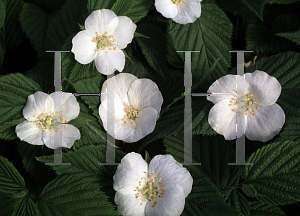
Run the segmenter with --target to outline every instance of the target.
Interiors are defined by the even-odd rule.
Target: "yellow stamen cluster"
[[[253,93],[249,94],[246,94],[242,96],[244,97],[236,97],[231,98],[229,105],[230,106],[236,107],[237,108],[233,108],[232,111],[237,112],[238,112],[238,107],[244,107],[240,109],[243,110],[246,116],[249,114],[247,113],[249,113],[255,116],[256,114],[255,110],[259,108],[259,107],[256,103],[258,99],[259,98],[255,98]]]
[[[175,4],[182,4],[182,1],[184,0],[173,0],[171,1]]]
[[[33,122],[35,124],[39,124],[42,128],[44,130],[50,130],[52,132],[54,131],[52,130],[55,125],[57,121],[55,118],[55,114],[54,112],[49,115],[44,114],[40,114],[37,118],[38,118],[38,120]],[[63,123],[67,123],[67,121],[64,116],[61,116],[61,122]],[[33,115],[33,117],[35,117],[38,115]],[[67,125],[63,125],[66,127],[67,127]]]
[[[137,116],[138,118],[138,113],[139,113],[141,109],[137,107],[131,106],[128,102],[125,106],[124,110],[127,118],[132,120],[136,120]],[[125,122],[127,121],[123,120],[125,124],[127,123]],[[132,125],[132,122],[131,123]]]
[[[162,198],[164,194],[164,190],[163,188],[164,184],[162,182],[158,182],[159,180],[159,178],[154,179],[155,175],[156,174],[150,174],[150,179],[148,182],[148,178],[144,177],[141,178],[142,181],[139,181],[139,184],[134,191],[137,191],[136,195],[135,193],[136,198],[142,198],[143,200],[141,203],[142,206],[144,204],[142,203],[148,201],[152,202],[152,207],[154,207],[157,203],[158,199]],[[146,174],[146,172],[143,173]]]
[[[115,39],[112,35],[107,36],[107,32],[106,31],[103,35],[99,36],[98,33],[99,32],[96,32],[96,36],[94,40],[97,44],[97,52],[99,52],[99,50],[108,50],[106,49],[111,50],[116,50],[116,46],[114,45]]]

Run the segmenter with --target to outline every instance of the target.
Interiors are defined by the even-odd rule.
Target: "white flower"
[[[155,83],[149,79],[139,79],[131,74],[125,73],[121,73],[105,81],[102,87],[101,94],[106,94],[101,96],[101,104],[99,108],[99,114],[105,129],[108,133],[116,139],[130,143],[138,141],[153,131],[157,121],[163,101],[162,95]],[[114,124],[114,131],[110,130],[113,128],[107,126],[108,122],[107,116],[107,85],[111,85],[114,81],[115,85],[114,100],[114,115],[115,119]],[[110,108],[108,112],[111,112]]]
[[[71,148],[75,140],[80,138],[80,133],[78,129],[72,125],[64,123],[76,118],[79,114],[79,105],[74,95],[70,93],[54,92],[49,95],[39,91],[29,96],[26,104],[23,110],[23,115],[26,120],[16,126],[15,130],[18,137],[22,140],[34,145],[41,145],[45,144],[48,148],[55,149],[59,147],[64,147]]]
[[[203,0],[155,0],[155,6],[157,11],[167,18],[170,18],[177,23],[182,24],[193,23],[196,19],[200,17],[201,13],[201,7],[200,2]]]
[[[123,70],[125,63],[125,56],[122,50],[132,41],[136,26],[131,19],[125,16],[117,16],[113,11],[106,9],[93,11],[85,21],[85,29],[76,34],[72,41],[73,46],[71,51],[75,54],[75,59],[82,64],[87,64],[95,60],[96,67],[99,72],[106,75],[111,74],[116,70],[121,71]]]
[[[255,140],[265,142],[273,138],[277,134],[278,134],[285,122],[285,114],[281,107],[275,103],[280,95],[281,91],[281,86],[277,79],[262,71],[257,70],[252,73],[247,73],[243,76],[237,75],[227,75],[222,77],[213,83],[208,90],[208,93],[224,93],[222,94],[213,94],[207,97],[207,99],[215,104],[212,108],[209,113],[208,121],[211,127],[218,133],[223,135],[226,140],[232,140],[240,137],[245,133],[246,137],[251,140]],[[240,125],[238,129],[237,124]]]
[[[169,216],[180,216],[183,210],[185,203],[185,199],[191,191],[193,182],[193,179],[188,170],[179,163],[170,155],[156,155],[151,161],[149,165],[144,161],[140,154],[139,154],[133,152],[126,155],[121,161],[113,178],[114,182],[112,187],[117,191],[114,200],[117,206],[117,210],[124,216],[154,216],[158,215]]]

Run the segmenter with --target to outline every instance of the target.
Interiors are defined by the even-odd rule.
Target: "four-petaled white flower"
[[[226,140],[232,140],[241,137],[244,133],[248,139],[266,142],[278,134],[285,122],[285,114],[281,107],[275,103],[280,95],[281,91],[281,86],[277,79],[262,71],[257,70],[252,73],[247,73],[243,76],[237,75],[226,75],[215,81],[208,89],[208,93],[219,93],[217,94],[207,95],[207,99],[215,104],[212,108],[209,113],[208,121],[211,127],[218,133],[223,135]]]
[[[122,71],[125,64],[125,56],[122,50],[132,41],[136,26],[131,19],[125,16],[117,16],[113,11],[106,9],[93,11],[84,22],[85,29],[76,34],[72,41],[73,46],[71,51],[75,54],[75,59],[82,64],[87,64],[95,60],[96,67],[99,72],[106,75],[112,74],[115,70]]]
[[[155,83],[149,79],[139,79],[131,74],[125,73],[121,73],[105,81],[102,87],[101,94],[101,104],[99,108],[99,114],[105,130],[116,139],[130,143],[138,141],[153,131],[160,112],[163,101],[162,95]],[[108,107],[107,86],[109,85],[114,85],[114,110],[112,110]],[[108,112],[115,112],[111,114],[114,116],[114,121],[108,119]],[[108,124],[111,124],[114,123],[114,127],[108,127]]]
[[[157,11],[167,18],[170,18],[177,23],[182,24],[193,23],[196,19],[200,17],[201,13],[201,7],[200,2],[203,0],[155,0],[155,6]]]
[[[27,102],[23,110],[23,115],[26,120],[16,126],[15,130],[18,137],[22,140],[34,145],[41,145],[45,144],[48,148],[55,149],[59,147],[64,147],[71,148],[75,140],[80,138],[80,133],[78,129],[72,125],[66,123],[71,120],[76,118],[79,114],[79,105],[74,95],[70,93],[54,92],[49,95],[40,91],[28,96]]]
[[[188,170],[179,163],[170,155],[156,155],[151,161],[149,165],[144,161],[140,154],[139,154],[133,152],[126,155],[121,161],[113,178],[114,182],[112,187],[117,191],[114,200],[117,206],[117,210],[124,216],[152,216],[156,215],[171,216],[180,216],[183,210],[185,203],[185,199],[191,191],[193,182],[193,179]]]

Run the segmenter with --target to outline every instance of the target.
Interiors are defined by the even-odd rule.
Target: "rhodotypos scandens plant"
[[[207,99],[215,104],[210,111],[208,119],[210,126],[218,133],[223,135],[226,140],[232,140],[240,137],[245,133],[246,137],[251,140],[255,140],[265,142],[273,138],[277,134],[278,134],[285,122],[285,114],[281,107],[275,103],[280,95],[281,91],[281,86],[277,79],[262,71],[257,70],[252,73],[247,73],[243,76],[237,75],[227,75],[222,77],[213,83],[208,89],[208,93],[219,93],[217,94],[212,94],[207,96]],[[237,130],[237,128],[242,128],[242,130]]]
[[[196,19],[200,17],[201,13],[201,7],[200,2],[203,0],[155,0],[155,6],[157,11],[167,18],[170,18],[177,23],[182,24],[193,23]]]
[[[48,148],[55,149],[59,147],[64,147],[71,148],[75,140],[80,138],[80,133],[78,129],[72,125],[66,123],[71,120],[77,118],[80,109],[79,104],[73,94],[69,93],[63,93],[59,91],[58,92],[54,92],[49,95],[42,92],[37,92],[29,96],[26,104],[23,110],[23,115],[26,120],[16,126],[15,130],[19,138],[24,141],[34,145],[41,145],[45,144]]]
[[[183,210],[185,203],[185,199],[191,191],[193,182],[193,179],[188,170],[179,163],[170,155],[156,155],[151,161],[149,165],[144,161],[140,154],[139,154],[133,152],[126,155],[121,161],[113,178],[114,182],[112,187],[117,191],[114,200],[117,206],[117,210],[124,216],[150,216],[154,215],[173,216],[180,216]]]
[[[116,139],[131,143],[140,140],[154,130],[161,108],[163,101],[163,97],[156,84],[149,79],[139,79],[131,74],[125,73],[121,73],[105,81],[102,87],[101,94],[101,104],[99,108],[99,114],[105,130]],[[107,107],[108,103],[107,90],[107,85],[113,85],[114,82],[114,111]],[[114,120],[108,120],[108,112],[113,112]],[[114,127],[108,127],[108,122],[114,123]]]
[[[79,32],[72,40],[73,47],[71,51],[75,54],[75,59],[82,64],[87,64],[95,60],[96,67],[99,72],[106,75],[112,74],[115,70],[122,71],[125,65],[125,56],[122,50],[132,41],[136,26],[131,19],[125,16],[117,16],[113,11],[105,9],[97,10],[91,13],[84,22],[85,30]]]

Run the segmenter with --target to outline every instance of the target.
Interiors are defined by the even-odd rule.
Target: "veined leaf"
[[[116,170],[116,166],[108,165],[107,166],[99,165],[97,164],[106,162],[106,146],[103,145],[97,146],[90,145],[90,146],[83,147],[73,152],[64,153],[62,157],[63,162],[71,163],[71,166],[51,166],[56,172],[59,176],[64,175],[68,175],[76,177],[83,180],[87,183],[95,184],[110,197],[110,201],[113,201],[115,190],[114,192],[113,185],[113,176]],[[115,160],[116,163],[119,163],[121,159],[125,154],[121,150],[116,149]],[[45,156],[37,159],[39,161],[45,163],[53,162],[53,156]]]
[[[12,215],[13,216],[29,216],[27,215],[34,216],[40,216],[40,213],[36,205],[31,199],[30,197],[26,196],[19,201],[15,207],[14,211]]]
[[[1,2],[0,0],[0,28],[1,28],[3,27],[5,23],[6,13],[6,0],[2,0]]]
[[[266,3],[273,4],[289,4],[297,2],[299,2],[299,0],[266,0]]]
[[[300,45],[300,30],[299,30],[295,32],[286,32],[278,33],[275,35],[283,37],[292,41],[296,43],[298,44],[296,45]]]
[[[40,196],[38,202],[38,206],[42,216],[72,216],[95,215],[103,216],[116,215],[121,215],[116,211],[114,211],[113,205],[107,201],[107,196],[103,192],[99,191],[99,187],[86,181],[80,179],[73,175],[64,175],[66,176],[61,176],[48,183],[43,190]]]
[[[17,137],[16,135],[14,126],[20,122],[14,120],[22,119],[23,115],[22,116],[22,111],[27,101],[27,97],[37,91],[41,91],[40,86],[32,80],[19,73],[14,74],[10,74],[5,76],[0,77],[0,120],[0,137],[3,139],[14,139]]]
[[[180,25],[170,20],[169,32],[173,40],[175,49],[178,51],[184,51],[188,50],[195,51],[200,51],[200,53],[192,53],[192,68],[193,76],[199,78],[206,73],[216,60],[216,59],[221,58],[214,72],[211,76],[213,81],[225,75],[231,64],[231,53],[228,52],[231,50],[231,44],[232,24],[224,12],[215,5],[205,4],[201,5],[202,10],[201,15],[193,24]],[[179,53],[179,54],[184,61],[184,53]]]
[[[242,0],[243,3],[252,11],[262,20],[263,20],[263,11],[265,3],[265,0]]]
[[[300,139],[300,118],[294,118],[287,121],[286,122],[287,125],[284,129],[283,127],[283,131],[280,132],[280,138],[278,138],[278,142],[280,140],[288,140],[299,141]]]
[[[46,50],[45,49],[44,42],[46,34],[47,29],[48,17],[47,13],[40,7],[38,5],[29,3],[25,3],[23,7],[22,11],[20,15],[20,20],[22,28],[26,33],[27,37],[30,38],[31,42],[32,43],[40,58],[44,55]]]
[[[283,216],[285,215],[283,211],[278,207],[274,206],[264,203],[257,201],[253,201],[255,202],[250,202],[250,208],[251,206],[250,215],[253,216]]]
[[[232,191],[227,201],[233,208],[238,210],[239,212],[245,216],[250,216],[250,209],[250,205],[245,196],[237,190],[236,189]],[[252,216],[252,213],[251,215]]]
[[[0,192],[0,202],[1,216],[11,216],[16,205],[18,201],[18,199],[13,197],[11,194],[7,194],[7,193]]]
[[[14,194],[22,192],[25,190],[26,191],[25,183],[23,178],[16,169],[11,162],[10,162],[5,158],[1,156],[0,157],[0,191],[6,193],[12,193]]]
[[[273,205],[282,205],[296,202],[300,200],[300,150],[299,142],[287,141],[282,141],[280,142],[275,142],[262,147],[249,157],[246,163],[254,163],[254,166],[246,166],[245,173],[245,179],[244,184],[251,184],[253,188],[258,192],[254,197],[263,202]]]
[[[87,6],[88,12],[89,14],[96,10],[103,9],[110,9],[117,0],[107,0],[103,1],[95,0],[88,0]]]

